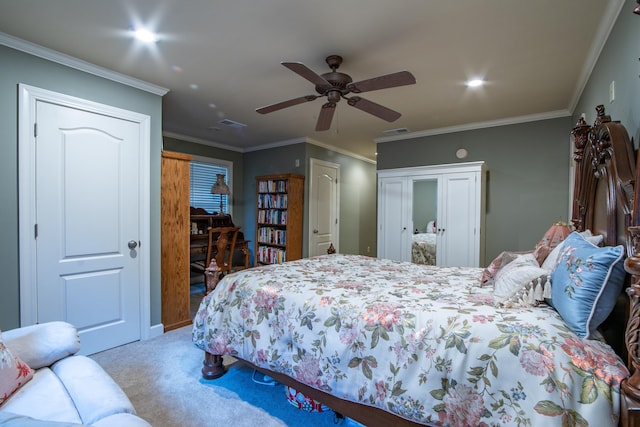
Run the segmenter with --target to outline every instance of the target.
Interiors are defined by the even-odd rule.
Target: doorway
[[[144,115],[25,85],[20,85],[19,147],[20,289],[21,326],[56,320],[66,321],[77,326],[81,339],[81,354],[90,354],[147,337],[150,329],[149,248],[149,168],[150,118]]]
[[[309,257],[326,254],[332,243],[335,250],[339,253],[339,228],[338,221],[340,209],[339,204],[339,186],[340,164],[333,163],[310,158],[309,209]]]

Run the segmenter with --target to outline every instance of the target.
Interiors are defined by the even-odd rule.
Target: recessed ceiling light
[[[134,31],[134,34],[137,39],[147,43],[154,43],[158,41],[158,35],[145,28],[139,28]]]
[[[484,84],[484,80],[480,79],[473,79],[468,81],[467,81],[466,85],[469,87],[479,87],[483,85]]]
[[[194,84],[190,84],[189,86],[192,90],[196,90],[200,87],[197,84],[193,83]]]

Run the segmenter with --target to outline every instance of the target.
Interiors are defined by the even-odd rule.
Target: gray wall
[[[572,126],[570,117],[482,129],[378,144],[378,170],[386,169],[462,162],[455,157],[456,150],[461,147],[467,148],[469,155],[464,161],[483,161],[487,163],[486,224],[486,263],[490,261],[503,250],[523,250],[532,249],[552,223],[560,219],[568,220],[569,156],[570,130]]]
[[[590,125],[596,117],[595,106],[599,104],[604,104],[607,114],[611,115],[612,119],[620,121],[627,129],[629,136],[633,138],[637,148],[640,135],[640,49],[638,43],[640,39],[640,16],[631,13],[637,2],[631,0],[627,0],[619,16],[599,57],[595,67],[575,109],[572,122],[576,123],[581,113],[585,113],[585,118]],[[609,86],[611,81],[615,81],[615,99],[614,103],[609,103]]]
[[[159,181],[160,171],[162,98],[158,96],[20,52],[0,45],[0,141],[2,153],[0,157],[0,198],[4,201],[0,205],[0,234],[3,238],[3,243],[0,247],[0,269],[2,276],[0,283],[0,329],[19,327],[19,255],[18,214],[18,84],[21,83],[145,114],[151,116],[150,190],[151,216],[149,220],[151,231],[151,242],[146,246],[150,248],[151,314],[151,326],[161,322],[160,284],[160,185]]]

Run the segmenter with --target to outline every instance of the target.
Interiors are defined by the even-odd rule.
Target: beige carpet
[[[191,326],[186,326],[150,340],[137,342],[96,354],[91,357],[104,367],[130,398],[139,415],[156,427],[203,427],[207,426],[262,427],[281,427],[286,426],[282,421],[240,399],[235,393],[221,387],[217,387],[210,382],[207,386],[202,383],[200,371],[204,354],[191,343]]]

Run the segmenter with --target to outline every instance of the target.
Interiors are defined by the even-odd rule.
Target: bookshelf
[[[257,210],[256,214],[255,265],[280,263],[300,259],[302,255],[302,233],[304,194],[304,176],[295,174],[281,174],[256,177],[256,192]]]

